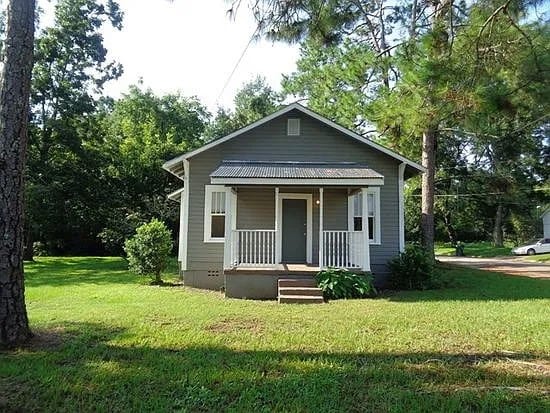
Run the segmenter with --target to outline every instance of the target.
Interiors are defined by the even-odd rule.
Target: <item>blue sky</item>
[[[228,6],[224,0],[117,0],[125,14],[124,27],[120,32],[111,28],[104,29],[105,44],[111,57],[124,65],[124,74],[118,81],[110,83],[106,89],[107,94],[117,97],[142,77],[144,84],[160,94],[179,91],[185,95],[196,95],[211,111],[215,110],[218,97],[235,64],[255,29],[254,21],[245,4],[239,11],[234,21],[225,14]],[[263,75],[273,87],[278,89],[282,76],[295,70],[295,62],[299,54],[297,46],[261,41],[251,45],[219,101],[222,106],[231,107],[235,90],[258,74]],[[51,23],[52,3],[47,0],[38,0],[38,4],[47,12],[42,21],[44,25]]]

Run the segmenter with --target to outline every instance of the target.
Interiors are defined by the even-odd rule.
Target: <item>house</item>
[[[227,297],[272,298],[277,297],[277,280],[282,277],[290,278],[310,277],[324,267],[342,267],[374,273],[376,284],[383,283],[388,274],[387,262],[404,249],[404,216],[403,189],[405,180],[424,171],[422,166],[325,118],[296,102],[235,132],[166,162],[162,167],[182,180],[184,187],[168,196],[180,204],[179,260],[185,285],[208,289],[224,289]]]

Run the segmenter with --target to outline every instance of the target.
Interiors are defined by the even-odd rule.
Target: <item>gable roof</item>
[[[419,172],[425,172],[426,170],[423,166],[397,153],[386,147],[360,135],[318,114],[298,103],[292,103],[271,114],[228,135],[210,142],[199,148],[181,155],[165,162],[162,167],[169,172],[181,178],[182,169],[181,162],[238,136],[268,122],[293,110],[297,110],[350,137],[375,149],[391,157],[404,163]]]

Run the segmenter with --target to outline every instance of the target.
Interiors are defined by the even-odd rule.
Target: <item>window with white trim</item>
[[[379,188],[369,188],[367,191],[368,217],[367,221],[369,237],[371,243],[377,244],[381,242],[380,235],[380,219]],[[349,215],[348,230],[351,231],[363,231],[363,225],[362,206],[363,198],[362,193],[360,191],[349,197],[348,210]]]
[[[300,119],[298,118],[289,118],[287,121],[287,135],[290,136],[299,136],[300,134]]]
[[[225,232],[226,206],[227,191],[226,187],[218,185],[205,185],[205,206],[204,229],[204,242],[224,242]]]

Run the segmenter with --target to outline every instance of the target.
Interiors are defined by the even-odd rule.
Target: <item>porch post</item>
[[[279,219],[279,187],[275,187],[275,224],[274,222],[275,230],[275,264],[279,264],[281,261],[280,250],[281,252],[280,244],[281,240],[280,237],[279,224],[280,226]]]
[[[361,188],[362,198],[362,221],[363,245],[363,271],[371,271],[370,260],[369,230],[368,225],[368,195],[367,188],[363,187],[365,188]]]
[[[323,208],[324,196],[324,190],[321,186],[319,189],[319,242],[318,246],[319,254],[319,265],[320,269],[324,269],[324,249],[323,228],[323,224],[324,212]]]
[[[227,188],[225,195],[225,220],[224,243],[224,269],[231,269],[233,265],[233,233],[232,229],[233,217],[233,197],[233,193],[231,188]]]

